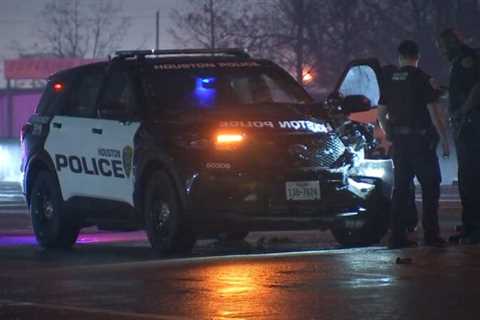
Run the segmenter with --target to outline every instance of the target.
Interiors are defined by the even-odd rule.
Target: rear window
[[[203,109],[226,108],[233,105],[242,105],[246,106],[266,104],[301,104],[311,102],[311,99],[301,86],[286,73],[273,67],[256,67],[254,68],[214,68],[175,70],[156,70],[149,73],[144,77],[144,86],[149,107],[155,109]]]

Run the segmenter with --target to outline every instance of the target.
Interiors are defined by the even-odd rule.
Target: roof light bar
[[[158,50],[128,50],[116,51],[115,56],[120,58],[137,57],[169,55],[228,55],[235,56],[241,58],[250,58],[250,56],[244,49],[236,48],[227,48],[223,49],[180,49]]]

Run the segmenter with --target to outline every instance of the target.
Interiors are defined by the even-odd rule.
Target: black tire
[[[32,221],[33,230],[39,245],[44,248],[57,248],[68,249],[72,247],[75,243],[79,234],[80,228],[67,214],[64,209],[64,205],[57,180],[49,171],[41,171],[36,175],[30,196],[31,197],[30,210]]]
[[[376,189],[366,202],[366,209],[367,211],[357,216],[347,217],[337,220],[332,226],[330,230],[332,234],[338,243],[345,247],[354,247],[367,246],[379,243],[388,231],[390,219],[390,213],[391,201],[385,197]]]
[[[218,239],[221,241],[230,242],[243,241],[248,236],[249,232],[247,231],[234,231],[236,232],[232,232],[222,233],[218,235]]]
[[[183,219],[176,191],[172,182],[168,175],[160,171],[154,172],[146,185],[145,191],[144,204],[145,224],[147,236],[152,247],[156,252],[162,255],[177,253],[190,253],[196,241],[196,238],[187,222]]]

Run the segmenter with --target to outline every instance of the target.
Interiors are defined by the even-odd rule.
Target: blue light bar
[[[212,85],[215,81],[216,79],[213,77],[208,77],[206,78],[201,78],[201,80],[202,84],[206,85],[209,86],[207,85]]]

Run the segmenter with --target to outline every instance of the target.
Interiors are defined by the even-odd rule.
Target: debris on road
[[[412,258],[407,258],[409,257],[405,258],[397,257],[396,260],[396,264],[412,264],[413,260]]]

